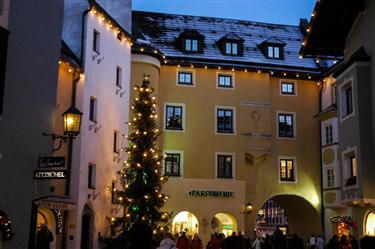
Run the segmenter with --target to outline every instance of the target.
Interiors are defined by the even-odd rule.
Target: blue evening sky
[[[311,13],[315,4],[316,0],[133,0],[133,10],[139,10],[157,12],[179,14],[218,17],[237,19],[256,21],[261,22],[285,24],[298,25],[300,18],[306,18],[310,20]]]

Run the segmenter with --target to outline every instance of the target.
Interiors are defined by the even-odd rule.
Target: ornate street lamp
[[[62,147],[62,143],[67,141],[67,139],[74,139],[80,133],[81,119],[83,113],[76,108],[75,106],[71,106],[62,114],[63,118],[63,125],[64,135],[56,134],[55,133],[49,134],[43,132],[42,134],[45,136],[50,136],[52,137],[52,141],[59,139],[59,143],[58,147],[54,148],[53,152],[57,151]]]

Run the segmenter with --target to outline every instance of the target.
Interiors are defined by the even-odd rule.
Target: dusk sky
[[[312,10],[315,4],[316,0],[133,0],[133,10],[139,10],[157,12],[205,16],[229,18],[255,21],[271,23],[298,25],[300,18],[307,18],[309,21]]]

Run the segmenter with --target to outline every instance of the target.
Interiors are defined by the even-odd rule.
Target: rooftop
[[[273,24],[222,18],[220,18],[157,13],[153,12],[133,11],[133,34],[134,40],[138,41],[138,45],[147,44],[158,50],[166,56],[168,60],[187,61],[201,61],[217,63],[218,65],[228,63],[234,66],[239,65],[245,65],[262,68],[275,68],[315,74],[320,73],[320,69],[313,58],[300,58],[299,53],[304,37],[299,26]],[[182,32],[187,30],[195,30],[204,36],[204,46],[203,53],[190,53],[182,52],[176,45],[176,40]],[[218,45],[218,41],[229,34],[237,36],[244,40],[244,45],[243,56],[231,56],[222,54]],[[261,51],[260,46],[262,42],[267,41],[276,41],[280,44],[285,43],[284,50],[284,59],[271,59],[266,57]]]

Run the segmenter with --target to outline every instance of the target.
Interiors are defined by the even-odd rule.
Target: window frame
[[[295,80],[290,80],[280,79],[280,81],[278,82],[280,82],[279,86],[280,90],[280,95],[283,96],[297,96],[297,81]],[[284,92],[283,89],[283,84],[289,84],[293,85],[293,91],[292,93]]]
[[[95,29],[93,29],[93,37],[92,50],[98,54],[100,54],[100,32]]]
[[[286,156],[279,156],[278,159],[278,167],[279,183],[296,183],[298,182],[297,173],[297,159],[296,157]],[[286,179],[288,178],[288,176],[284,179],[281,174],[281,162],[282,160],[286,160],[286,164],[288,161],[292,161],[292,162],[293,179],[291,180]]]
[[[235,153],[229,152],[216,152],[215,155],[215,177],[216,179],[227,180],[235,180]],[[231,157],[231,176],[229,177],[223,177],[219,176],[219,157]]]
[[[332,168],[327,168],[326,171],[326,187],[329,188],[334,188],[336,186],[336,182],[335,169],[331,167]],[[328,173],[331,172],[332,172],[332,174]]]
[[[96,164],[90,162],[88,165],[88,180],[87,185],[89,189],[96,189]]]
[[[296,139],[297,137],[297,129],[296,114],[295,112],[291,112],[277,111],[276,114],[276,124],[277,138],[280,139]],[[293,132],[292,136],[280,136],[280,129],[279,116],[281,115],[285,115],[292,116],[292,126]]]
[[[187,37],[183,39],[183,51],[186,52],[195,53],[199,53],[199,44],[200,46],[199,41],[200,43],[199,39],[190,37]],[[196,41],[196,50],[192,49],[194,48],[194,44]],[[190,48],[188,49],[188,42],[189,40],[189,44]]]
[[[167,158],[166,156],[163,160],[163,175],[166,176],[176,178],[182,178],[183,176],[183,168],[184,152],[179,150],[164,150],[163,153],[165,155],[170,154],[175,155],[179,155],[179,174],[166,174],[166,158]]]
[[[351,117],[355,116],[355,109],[356,103],[355,105],[354,90],[354,81],[353,77],[349,77],[351,78],[347,78],[343,81],[345,82],[339,86],[339,98],[340,106],[339,111],[340,115],[340,123]],[[348,95],[347,90],[351,88],[351,97],[350,95],[351,103],[351,107],[352,109],[350,113],[348,113],[348,98],[347,100]]]
[[[115,76],[116,87],[120,88],[121,90],[122,88],[122,69],[118,64],[116,67],[116,78]]]
[[[267,44],[266,47],[266,54],[268,59],[275,59],[279,60],[283,59],[282,48],[282,47],[277,45],[271,44]],[[277,47],[278,54],[277,52],[278,56],[277,58],[275,55],[276,54],[275,52]],[[272,54],[270,54],[270,50],[272,50]]]
[[[324,126],[324,131],[325,145],[328,145],[333,143],[334,142],[333,129],[333,124],[331,123],[329,123]]]
[[[185,132],[185,113],[186,111],[185,104],[181,103],[174,103],[166,102],[168,103],[164,103],[164,112],[163,125],[164,131],[173,132]],[[181,117],[182,121],[181,122],[181,129],[177,129],[171,128],[167,126],[168,121],[167,118],[167,108],[170,107],[177,107],[181,108],[181,113],[182,111]]]
[[[342,174],[344,186],[344,190],[346,189],[357,188],[359,185],[359,167],[360,167],[358,163],[358,155],[356,147],[347,147],[347,149],[342,152],[342,156],[343,174]],[[355,174],[353,174],[352,158],[354,157],[356,159],[355,172]]]
[[[240,44],[239,42],[231,41],[225,41],[224,44],[224,51],[225,53],[223,54],[227,55],[236,56],[240,55],[240,50],[239,52]],[[236,53],[232,52],[234,51],[234,47],[236,47]],[[228,44],[229,46],[229,52],[228,49]]]
[[[121,134],[118,130],[114,130],[113,137],[113,152],[116,153],[120,153],[121,149]]]
[[[216,88],[219,89],[235,89],[235,75],[234,73],[224,72],[217,72],[216,75]],[[221,75],[223,77],[230,77],[231,79],[231,84],[230,86],[220,85],[220,79]]]
[[[177,69],[176,80],[176,84],[177,86],[194,87],[195,85],[195,71],[191,70],[181,69]],[[180,73],[190,74],[191,78],[191,82],[190,84],[186,83],[180,82]]]
[[[92,123],[97,123],[97,109],[98,103],[96,102],[98,102],[96,98],[92,96],[90,96],[89,105],[89,121],[94,122]]]
[[[215,134],[218,135],[235,135],[236,133],[236,108],[231,106],[215,106]],[[222,131],[218,129],[218,113],[220,110],[229,111],[231,111],[232,115],[232,131]]]

